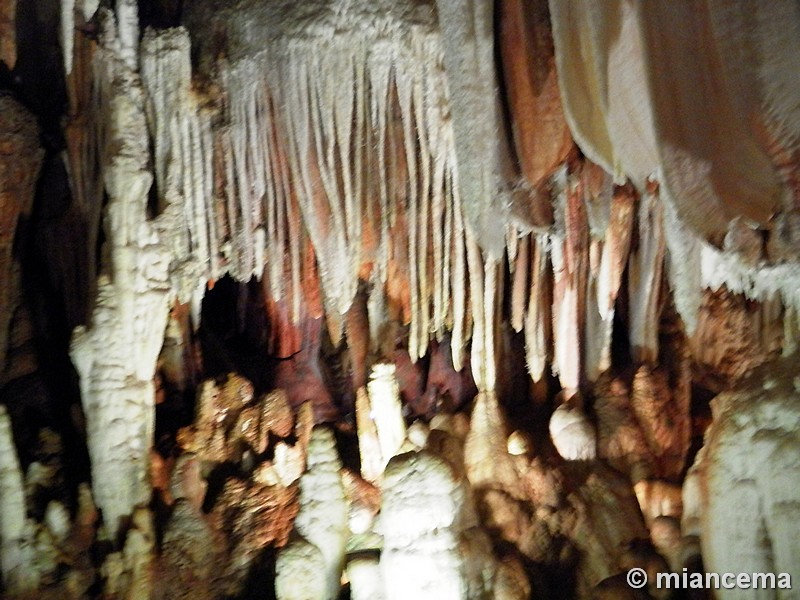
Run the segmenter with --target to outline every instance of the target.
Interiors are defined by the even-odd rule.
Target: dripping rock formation
[[[800,117],[800,5],[794,0],[603,0],[0,0],[0,597],[12,600],[250,600],[493,600],[629,598],[797,598],[792,589],[660,589],[657,574],[693,580],[715,573],[772,573],[777,587],[800,586]],[[649,575],[649,584],[634,590],[625,575],[636,567]]]

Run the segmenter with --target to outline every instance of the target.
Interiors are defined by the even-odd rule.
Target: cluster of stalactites
[[[300,36],[289,27],[284,35],[272,36],[265,49],[218,64],[221,126],[211,128],[212,116],[202,110],[192,88],[189,33],[182,29],[146,33],[142,45],[142,74],[148,95],[148,121],[153,139],[155,172],[159,196],[170,204],[182,203],[185,228],[172,241],[177,263],[196,265],[186,270],[203,283],[194,292],[201,296],[206,280],[214,281],[226,272],[241,280],[264,276],[272,299],[286,300],[296,321],[309,280],[317,278],[332,338],[337,341],[361,279],[371,284],[370,318],[379,324],[389,316],[410,324],[409,352],[414,360],[425,355],[431,338],[453,331],[453,364],[463,366],[463,353],[469,334],[467,271],[483,270],[483,257],[468,237],[458,190],[455,150],[440,37],[430,10],[426,21],[417,11],[415,22],[333,32],[326,29],[324,20]],[[308,255],[312,248],[317,268],[309,267]],[[358,3],[348,10],[369,9]]]
[[[368,30],[328,36],[278,39],[263,55],[240,59],[224,71],[231,148],[225,197],[238,199],[243,217],[240,230],[231,232],[233,238],[255,232],[267,243],[262,253],[258,237],[250,263],[255,274],[266,265],[272,296],[286,296],[283,266],[273,257],[286,256],[293,284],[299,277],[301,245],[307,235],[315,250],[324,305],[334,339],[341,335],[341,317],[349,310],[361,278],[371,281],[375,293],[400,310],[402,320],[410,323],[410,353],[415,360],[425,354],[431,335],[453,328],[462,339],[452,345],[460,353],[464,343],[466,252],[462,214],[456,187],[453,141],[447,111],[447,93],[438,38],[427,30],[411,29],[384,40]],[[393,272],[408,280],[397,298],[385,285]],[[383,320],[387,302],[376,298],[371,301],[372,319]],[[296,222],[299,210],[303,226]]]

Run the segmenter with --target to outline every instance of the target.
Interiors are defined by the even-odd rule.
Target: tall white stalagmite
[[[463,565],[458,550],[457,522],[460,505],[463,501],[463,490],[457,485],[450,465],[427,452],[402,454],[389,463],[383,486],[380,528],[385,540],[380,562],[385,588],[385,595],[388,600],[399,600],[407,598],[454,600],[466,597],[466,582],[462,574]]]
[[[364,388],[357,390],[356,413],[362,476],[368,481],[375,482],[379,480],[387,463],[400,449],[406,437],[406,430],[402,410],[400,392],[394,364],[376,364],[372,369],[366,391]]]
[[[405,439],[406,430],[402,412],[399,386],[396,376],[395,365],[378,364],[373,367],[368,385],[371,410],[370,418],[375,422],[382,461],[382,469],[397,452]]]
[[[795,573],[800,557],[800,539],[797,526],[800,510],[796,496],[800,475],[797,457],[800,446],[800,411],[797,404],[799,359],[796,355],[760,367],[741,385],[716,397],[712,403],[714,421],[705,433],[705,444],[692,469],[684,494],[692,520],[686,519],[685,525],[697,526],[699,520],[704,563],[709,571],[732,572]]]
[[[167,225],[162,222],[149,222],[147,218],[148,193],[153,179],[148,167],[149,156],[143,92],[138,75],[126,60],[134,33],[118,31],[112,15],[105,11],[101,18],[102,40],[95,59],[95,84],[98,89],[96,110],[102,116],[105,150],[102,168],[105,187],[109,197],[105,222],[107,241],[95,308],[90,326],[75,329],[71,346],[71,357],[79,374],[96,501],[110,530],[115,533],[122,518],[132,513],[135,506],[150,501],[150,485],[148,479],[149,457],[154,425],[154,372],[168,317],[170,254],[162,243],[159,228]],[[133,16],[120,20],[120,27],[133,27]]]
[[[333,433],[329,428],[317,427],[312,432],[308,448],[307,462],[308,468],[300,480],[300,510],[295,521],[295,528],[302,537],[319,550],[324,570],[319,576],[324,582],[324,595],[320,600],[332,600],[339,595],[341,573],[344,568],[345,550],[348,534],[347,504],[340,474],[341,465]]]

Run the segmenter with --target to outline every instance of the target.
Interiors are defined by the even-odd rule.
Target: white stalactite
[[[361,265],[374,261],[375,288],[382,288],[387,276],[387,261],[393,256],[407,256],[411,298],[409,350],[413,361],[425,356],[430,339],[451,328],[459,330],[458,341],[468,336],[459,320],[466,282],[459,268],[464,253],[457,248],[464,235],[455,173],[456,161],[440,35],[432,8],[409,2],[377,4],[363,1],[330,5],[321,2],[302,6],[264,5],[253,18],[268,18],[271,25],[260,45],[254,42],[249,27],[238,17],[230,18],[230,63],[220,63],[221,83],[228,97],[226,113],[230,129],[222,134],[227,203],[227,227],[231,236],[231,272],[237,279],[259,276],[265,262],[273,298],[299,296],[299,267],[304,231],[291,232],[290,216],[300,213],[315,251],[326,312],[334,340],[338,339],[343,317],[355,296]],[[398,215],[407,215],[407,246],[401,249],[389,235]],[[268,261],[266,257],[291,255],[293,289],[288,288],[282,261]],[[365,224],[375,231],[374,247],[365,252]],[[392,145],[399,143],[403,153],[399,162]],[[463,344],[454,344],[454,357],[459,360]],[[405,179],[409,184],[398,190],[397,184]]]
[[[658,331],[659,326],[663,268],[666,245],[661,203],[655,195],[647,193],[640,200],[638,210],[638,248],[630,255],[629,264],[628,293],[629,297],[629,336],[635,359],[656,363],[659,351]]]
[[[525,339],[527,368],[533,381],[538,381],[542,379],[550,350],[549,345],[548,324],[551,320],[548,283],[548,240],[546,236],[534,236],[531,242],[532,250],[532,255],[530,263],[531,275],[531,282],[527,313],[525,320]]]
[[[635,214],[633,198],[623,191],[618,191],[610,200],[608,220],[602,232],[602,238],[592,240],[594,252],[590,252],[591,261],[587,293],[587,311],[584,338],[586,345],[586,376],[589,381],[596,381],[599,375],[611,367],[611,345],[616,302],[622,281],[622,276],[627,263]]]
[[[60,37],[65,74],[68,76],[72,73],[73,60],[75,17],[75,0],[61,0],[60,7]]]
[[[507,140],[497,91],[498,83],[495,68],[494,21],[494,0],[437,0],[437,5],[449,87],[458,167],[458,178],[465,215],[479,245],[489,260],[500,260],[504,247],[505,216],[509,204],[504,197],[510,182]]]

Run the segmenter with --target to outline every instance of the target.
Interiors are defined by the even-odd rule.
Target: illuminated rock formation
[[[796,567],[800,551],[792,523],[797,519],[797,503],[794,497],[800,474],[795,460],[799,442],[797,426],[799,415],[796,403],[798,357],[794,356],[761,367],[738,388],[720,395],[713,400],[714,421],[706,434],[705,446],[694,467],[696,492],[684,491],[684,498],[693,517],[698,512],[704,564],[709,571],[736,572],[743,569],[767,573],[789,573]],[[685,534],[694,531],[687,517]]]
[[[797,564],[795,516],[793,375],[800,336],[800,89],[794,64],[800,52],[800,11],[792,0],[765,3],[637,1],[475,0],[153,0],[0,2],[0,415],[3,451],[2,593],[46,598],[248,597],[272,586],[280,599],[361,598],[509,598],[546,597],[627,597],[624,570],[708,567],[717,570],[790,570]]]
[[[281,564],[294,572],[301,567],[298,561],[306,560],[301,557],[318,556],[319,567],[312,577],[321,598],[333,599],[338,596],[341,574],[344,568],[345,548],[348,536],[348,524],[347,508],[340,472],[341,465],[332,431],[323,427],[316,427],[312,433],[308,447],[307,470],[300,479],[299,511],[295,520],[295,530],[304,540],[288,547],[289,556],[281,557]],[[286,592],[285,598],[298,598],[295,592]],[[293,558],[295,551],[300,553]]]

